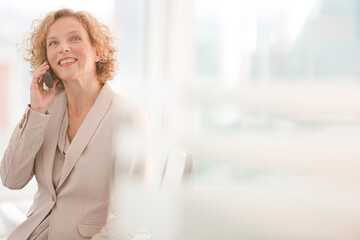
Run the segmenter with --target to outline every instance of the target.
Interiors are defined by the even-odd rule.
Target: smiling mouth
[[[62,66],[68,63],[72,63],[77,61],[77,59],[73,58],[66,58],[68,59],[60,60],[58,64],[61,66]]]

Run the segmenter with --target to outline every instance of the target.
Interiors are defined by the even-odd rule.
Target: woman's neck
[[[91,108],[95,102],[102,88],[102,86],[98,81],[94,81],[88,82],[84,84],[78,81],[65,82],[64,84],[67,96],[68,104],[67,102],[68,112],[76,116],[80,116],[85,113],[86,114]]]

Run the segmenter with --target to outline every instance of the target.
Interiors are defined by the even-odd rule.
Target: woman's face
[[[76,18],[70,17],[64,17],[55,21],[50,27],[46,38],[47,56],[52,69],[61,80],[65,81],[76,80],[84,80],[86,81],[97,80],[96,67],[96,63],[99,59],[96,49],[90,42],[88,34],[81,23]]]

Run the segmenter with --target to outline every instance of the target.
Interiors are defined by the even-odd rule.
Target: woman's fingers
[[[35,72],[33,76],[33,78],[30,89],[30,101],[32,109],[39,112],[44,113],[45,113],[48,107],[49,107],[53,100],[55,95],[55,87],[48,89],[43,87],[44,83],[44,76],[49,67],[48,62],[47,64],[46,62],[39,66],[39,67]],[[55,85],[57,82],[57,78],[54,82]]]
[[[42,79],[46,72],[49,68],[49,66],[47,62],[44,62],[35,72],[33,76],[32,85],[33,87],[42,89],[42,85],[43,79]]]

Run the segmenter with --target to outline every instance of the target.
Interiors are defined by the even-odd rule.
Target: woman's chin
[[[75,79],[77,78],[70,76],[61,76],[63,77],[59,77],[61,78],[63,82],[69,82],[74,80]]]

